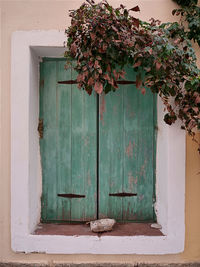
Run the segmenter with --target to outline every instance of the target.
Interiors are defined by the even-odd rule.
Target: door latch
[[[38,131],[40,139],[44,138],[43,137],[43,132],[44,128],[43,123],[43,119],[39,119],[38,127]]]

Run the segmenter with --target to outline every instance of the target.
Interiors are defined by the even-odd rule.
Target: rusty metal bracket
[[[69,80],[65,81],[58,81],[59,84],[77,84],[78,83],[77,80]],[[136,84],[136,81],[129,81],[123,80],[121,81],[116,81],[117,84],[123,84],[121,85],[130,84]]]
[[[132,84],[136,84],[136,81],[129,81],[123,80],[121,81],[117,81],[117,84],[123,84],[121,85]]]
[[[120,192],[122,193],[117,193],[109,194],[109,196],[122,197],[128,197],[137,196],[137,194],[136,193],[132,193]]]
[[[85,195],[73,194],[57,194],[58,197],[71,198],[85,198]]]
[[[39,119],[38,128],[39,129],[37,129],[39,133],[39,136],[42,140],[43,136],[43,132],[44,128],[43,123],[43,119]]]
[[[75,80],[69,80],[65,81],[58,81],[59,84],[77,84],[77,81]]]

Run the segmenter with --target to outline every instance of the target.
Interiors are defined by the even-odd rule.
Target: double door
[[[90,97],[84,90],[79,90],[75,84],[59,84],[58,81],[69,80],[75,80],[77,75],[73,69],[64,70],[65,60],[44,58],[40,66],[40,119],[43,123],[43,134],[40,140],[40,147],[42,174],[42,183],[41,218],[42,222],[87,221],[99,218],[114,218],[119,221],[154,221],[154,211],[153,207],[154,197],[156,140],[155,134],[156,110],[155,96],[148,90],[144,96],[137,90],[133,84],[123,85],[115,92],[99,96],[95,92]],[[126,80],[135,80],[135,74],[131,68],[127,68]]]

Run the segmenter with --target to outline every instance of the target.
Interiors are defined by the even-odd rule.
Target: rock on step
[[[116,222],[114,219],[110,219],[109,218],[105,219],[102,219],[89,222],[91,231],[96,232],[100,232],[111,231]]]

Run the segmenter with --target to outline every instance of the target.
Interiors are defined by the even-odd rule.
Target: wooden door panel
[[[99,144],[99,208],[100,218],[107,217],[112,217],[122,221],[140,221],[153,220],[154,216],[153,208],[154,186],[154,172],[155,150],[155,100],[153,94],[147,90],[146,94],[142,95],[133,85],[121,85],[118,91],[100,97],[100,121]],[[135,80],[135,74],[132,69],[127,69],[127,80]],[[122,193],[137,194],[137,196],[129,196],[123,197],[109,196],[115,193]]]
[[[72,85],[68,85],[58,84],[57,81],[62,80],[71,80],[76,74],[70,69],[66,71],[64,68],[65,60],[52,60],[46,59],[41,65],[41,77],[45,77],[40,88],[40,118],[43,118],[44,124],[44,134],[43,139],[40,139],[40,146],[42,162],[43,189],[42,202],[42,221],[85,221],[96,218],[96,189],[97,185],[96,164],[96,95],[89,97],[86,92],[78,90],[76,86]],[[79,197],[70,198],[73,196],[78,195]],[[68,194],[67,198],[62,196]]]
[[[91,97],[84,91],[78,90],[76,85],[58,84],[57,82],[62,80],[75,80],[78,74],[71,68],[66,71],[64,68],[65,60],[61,59],[44,59],[40,67],[40,116],[43,120],[44,128],[43,137],[40,142],[43,184],[42,199],[42,221],[86,221],[98,218],[110,217],[120,221],[149,221],[154,219],[153,205],[155,161],[155,143],[156,101],[152,93],[148,90],[144,96],[132,85],[123,85],[115,92],[100,96],[100,102],[98,106],[96,92]],[[135,80],[135,74],[132,70],[127,68],[127,80]],[[129,195],[124,197],[114,195],[121,193],[128,193]]]

